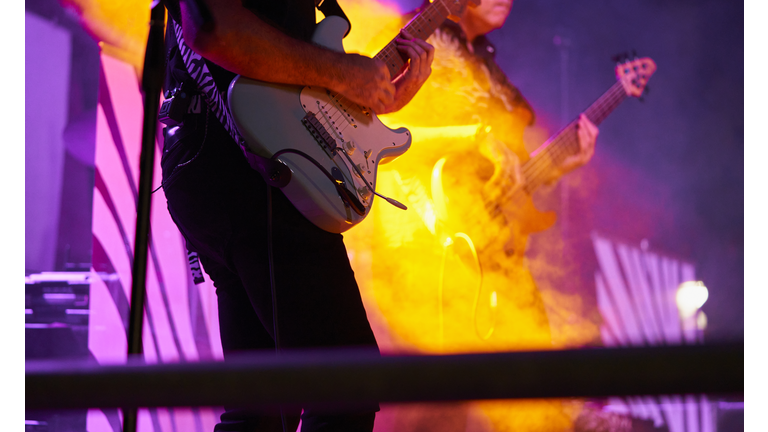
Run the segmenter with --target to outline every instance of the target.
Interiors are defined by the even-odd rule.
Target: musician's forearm
[[[401,79],[394,82],[396,91],[393,104],[386,107],[386,111],[377,114],[383,114],[395,112],[401,109],[411,101],[421,87],[420,83],[415,83],[404,79]]]
[[[201,32],[195,27],[185,3],[181,1],[182,23],[185,39],[191,48],[203,56],[231,71],[248,77],[268,82],[302,85],[315,85],[338,90],[343,80],[343,73],[340,66],[345,63],[344,54],[331,51],[290,37],[276,29],[242,7],[239,1],[226,0],[214,1],[208,1],[216,25],[214,31],[210,33]]]

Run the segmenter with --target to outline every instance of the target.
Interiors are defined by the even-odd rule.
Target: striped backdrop
[[[143,106],[139,79],[133,67],[102,53],[97,120],[95,175],[93,209],[93,255],[88,348],[100,364],[123,363],[127,356],[126,330],[128,323],[134,236],[135,232]],[[210,281],[195,285],[188,267],[184,241],[169,216],[164,195],[162,188],[152,195],[151,235],[146,284],[146,302],[143,331],[143,348],[146,361],[153,363],[186,362],[223,359],[218,328],[215,290]],[[162,409],[140,410],[138,430],[142,432],[208,432],[217,421],[219,408]],[[87,422],[89,432],[120,431],[122,422],[118,410],[89,410]],[[160,169],[161,141],[157,141],[153,189],[160,185],[161,178]]]
[[[694,265],[674,258],[650,251],[647,247],[639,247],[616,241],[593,232],[592,241],[599,268],[594,272],[598,307],[604,321],[601,330],[603,344],[608,347],[619,347],[694,344],[703,343],[703,332],[697,327],[695,319],[682,320],[678,311],[675,298],[677,288],[683,281],[696,281]],[[670,432],[715,432],[716,426],[713,405],[705,395],[664,395],[656,397],[639,397],[611,398],[607,410],[627,414],[639,419],[652,420],[655,427],[666,426]]]

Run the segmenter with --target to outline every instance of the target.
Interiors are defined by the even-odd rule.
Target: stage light
[[[495,291],[493,291],[490,298],[490,305],[493,309],[494,308],[497,306],[497,292]]]
[[[708,298],[708,291],[705,285],[700,281],[689,281],[679,284],[676,295],[676,301],[681,317],[685,319],[693,317],[700,307],[701,308]]]

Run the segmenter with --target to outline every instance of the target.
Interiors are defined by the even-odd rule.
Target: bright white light
[[[696,312],[708,299],[708,291],[705,285],[700,281],[688,281],[680,284],[677,290],[676,298],[676,302],[680,313],[683,318],[688,318],[693,316]]]
[[[497,306],[497,292],[495,291],[493,291],[490,298],[490,305],[493,309],[494,308]]]

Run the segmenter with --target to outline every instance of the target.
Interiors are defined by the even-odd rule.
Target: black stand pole
[[[142,335],[148,248],[150,227],[150,216],[155,145],[160,94],[164,76],[164,41],[165,7],[159,0],[155,0],[152,5],[148,40],[145,54],[142,78],[142,87],[144,99],[144,113],[141,148],[134,256],[132,270],[132,285],[128,334],[128,358],[142,355]],[[137,424],[137,407],[123,408],[123,432],[135,432]]]

